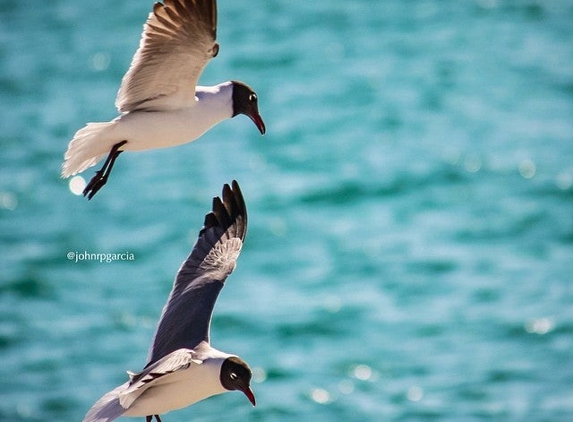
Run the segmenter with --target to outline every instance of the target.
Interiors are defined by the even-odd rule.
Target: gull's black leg
[[[146,422],[151,422],[153,417],[152,415],[147,415],[146,418]]]
[[[105,185],[110,174],[116,159],[123,151],[118,150],[120,147],[127,143],[127,139],[123,141],[118,143],[113,146],[101,169],[97,171],[83,191],[83,195],[88,197],[88,200],[91,200],[96,193]]]
[[[162,422],[158,414],[154,415],[156,419],[156,422]]]

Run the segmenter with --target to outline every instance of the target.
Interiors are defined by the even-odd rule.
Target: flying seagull
[[[96,164],[107,155],[104,165],[96,173],[82,192],[89,200],[106,184],[116,159],[124,151],[135,151],[176,146],[195,140],[221,121],[243,114],[249,116],[263,135],[267,129],[259,113],[257,94],[245,83],[237,81],[227,81],[214,86],[196,86],[200,76],[210,59],[218,55],[219,45],[216,41],[217,13],[216,0],[164,0],[163,4],[156,2],[145,24],[140,44],[124,77],[116,99],[116,106],[121,114],[110,122],[90,123],[75,133],[65,153],[61,176],[66,178],[79,173]]]
[[[242,391],[255,407],[255,398],[250,386],[252,372],[247,363],[238,357],[213,348],[210,343],[210,322],[216,299],[230,273],[234,270],[247,231],[247,213],[243,197],[237,182],[233,180],[232,186],[224,185],[221,197],[214,197],[212,211],[206,215],[204,225],[192,251],[177,273],[172,290],[162,313],[148,356],[147,364],[140,373],[128,372],[129,380],[106,394],[95,403],[84,418],[83,422],[109,422],[121,416],[146,417],[146,422],[151,422],[153,416],[161,422],[159,415],[168,411],[183,408],[213,395],[235,390]]]

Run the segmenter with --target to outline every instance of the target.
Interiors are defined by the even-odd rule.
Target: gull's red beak
[[[252,404],[255,408],[256,404],[256,400],[254,394],[252,390],[248,385],[245,389],[242,389],[242,391]]]
[[[248,114],[248,115],[254,123],[263,136],[266,132],[266,128],[261,116],[257,113],[251,113],[253,114]]]

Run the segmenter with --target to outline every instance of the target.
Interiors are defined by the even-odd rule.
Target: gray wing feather
[[[214,305],[228,275],[234,270],[247,231],[247,215],[245,203],[238,183],[234,180],[231,187],[227,184],[223,187],[222,198],[214,197],[212,211],[206,215],[204,225],[200,232],[196,243],[190,255],[180,268],[175,278],[174,285],[163,311],[148,356],[147,367],[173,351],[183,348],[194,349],[201,341],[209,342],[210,323]]]
[[[215,0],[164,0],[164,3],[156,3],[145,24],[139,47],[133,58],[129,69],[123,79],[116,101],[116,106],[121,113],[139,109],[159,109],[193,105],[195,97],[195,88],[202,72],[209,60],[217,55],[219,47],[216,42],[217,10]]]

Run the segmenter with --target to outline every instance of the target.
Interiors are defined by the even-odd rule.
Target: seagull
[[[248,364],[237,356],[217,350],[210,345],[210,323],[215,302],[227,278],[234,269],[247,231],[247,213],[243,197],[237,182],[233,180],[232,187],[225,183],[221,196],[213,199],[212,211],[206,215],[204,225],[192,251],[177,273],[172,290],[162,312],[148,355],[148,362],[140,373],[128,372],[129,380],[101,397],[86,414],[82,422],[109,422],[121,416],[146,417],[146,422],[150,422],[154,416],[157,422],[162,422],[159,415],[169,411],[186,407],[210,396],[236,390],[242,392],[255,407],[255,397],[250,385],[252,373]]]
[[[212,86],[196,86],[199,78],[209,60],[218,55],[219,45],[216,41],[217,15],[216,0],[165,0],[155,4],[145,24],[140,44],[122,81],[116,100],[116,106],[121,115],[111,121],[90,123],[76,132],[65,153],[61,174],[64,179],[77,174],[95,165],[107,155],[104,165],[95,174],[82,192],[90,200],[106,183],[116,160],[123,151],[138,151],[176,146],[195,140],[221,121],[243,114],[249,117],[263,136],[267,130],[259,113],[257,93],[245,83],[237,81],[228,81]]]

